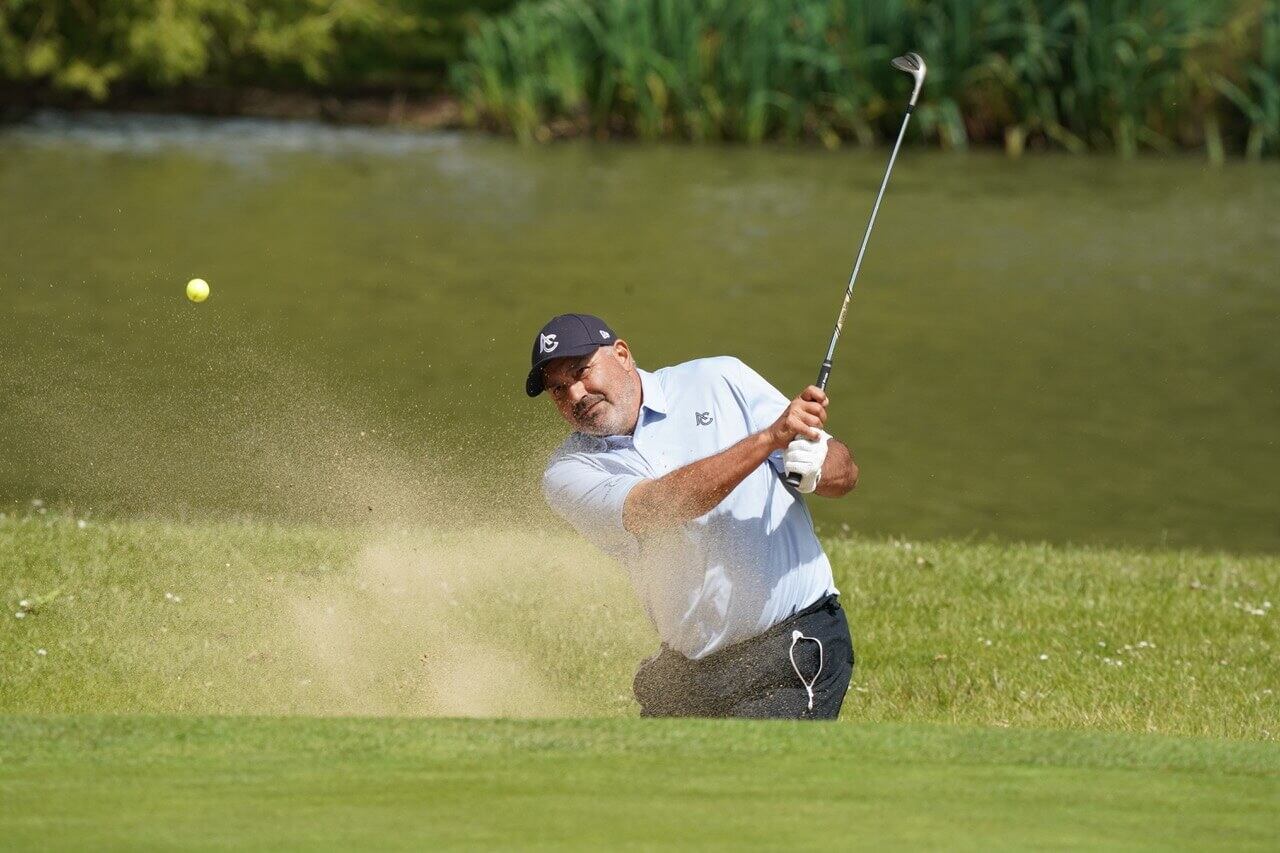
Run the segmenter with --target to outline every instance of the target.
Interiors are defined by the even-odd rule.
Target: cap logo
[[[554,333],[550,334],[540,334],[539,349],[541,353],[549,353],[554,351],[558,346],[557,335]]]
[[[600,330],[599,333],[603,339],[607,339],[610,337],[609,333],[603,330]]]

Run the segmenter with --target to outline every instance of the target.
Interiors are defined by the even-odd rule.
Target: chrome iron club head
[[[893,67],[909,74],[913,77],[914,87],[909,104],[914,106],[921,90],[926,73],[926,65],[923,59],[918,53],[909,52],[901,56],[897,57],[891,61]]]

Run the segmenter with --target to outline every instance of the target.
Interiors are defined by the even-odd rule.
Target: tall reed
[[[789,0],[542,0],[524,3],[478,27],[452,71],[452,80],[473,121],[532,140],[570,134],[699,140],[816,140],[833,147],[848,141],[872,145],[893,131],[907,80],[887,65],[889,57],[912,48],[929,61],[928,97],[920,104],[918,130],[933,143],[954,148],[997,141],[1016,154],[1029,145],[1077,150],[1111,150],[1130,157],[1140,150],[1235,146],[1257,157],[1280,148],[1280,0]]]
[[[1249,159],[1257,159],[1266,154],[1280,154],[1280,1],[1265,0],[1257,4],[1251,4],[1238,28],[1244,35],[1241,40],[1247,45],[1247,52],[1240,60],[1240,68],[1234,79],[1224,74],[1214,75],[1214,87],[1239,110],[1247,126],[1245,150]]]

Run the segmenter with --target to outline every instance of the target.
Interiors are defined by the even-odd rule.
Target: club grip
[[[825,390],[828,381],[832,366],[831,360],[827,359],[822,362],[815,384],[819,389]],[[802,478],[798,475],[794,473],[790,473],[785,476],[785,481],[790,485],[798,488]]]
[[[832,363],[829,359],[823,361],[820,368],[816,382],[816,386],[825,391],[832,367]]]

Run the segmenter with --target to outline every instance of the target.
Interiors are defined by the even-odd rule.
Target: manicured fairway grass
[[[1182,738],[921,726],[620,720],[511,721],[371,719],[85,717],[0,717],[0,846],[18,849],[146,849],[171,845],[207,849],[379,848],[422,849],[467,845],[631,849],[677,844],[736,849],[946,848],[1273,849],[1280,830],[1280,745]]]

